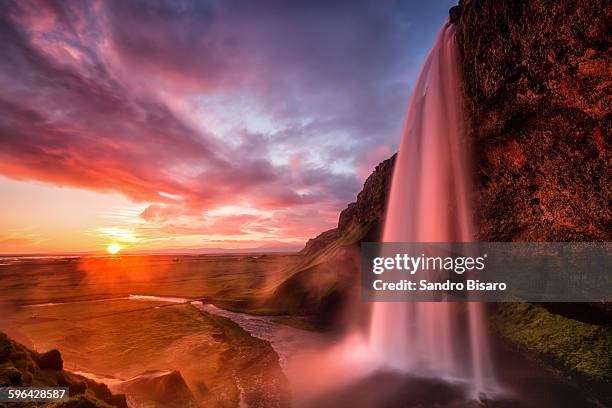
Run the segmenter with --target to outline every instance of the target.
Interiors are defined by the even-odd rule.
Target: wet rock
[[[100,405],[93,401],[89,398],[83,395],[79,396],[61,404],[60,407],[65,408],[98,408]]]
[[[124,394],[114,394],[112,395],[111,395],[107,402],[113,406],[117,407],[118,408],[129,408],[126,397]]]
[[[160,371],[150,371],[141,374],[133,379],[123,383],[117,387],[118,390],[125,393],[138,404],[148,404],[145,406],[162,407],[166,408],[175,407],[185,408],[194,405],[194,398],[192,393],[179,371],[164,372]]]
[[[68,383],[65,385],[69,387],[70,393],[71,395],[85,393],[87,389],[87,383],[84,381],[73,381],[75,382]]]
[[[102,408],[101,402],[87,395],[80,395],[69,400],[69,401],[61,403],[58,407],[65,408]],[[124,400],[122,405],[121,401],[117,401],[117,404],[111,402],[110,405],[104,404],[104,407],[108,407],[110,406],[118,408],[128,408],[128,404]]]

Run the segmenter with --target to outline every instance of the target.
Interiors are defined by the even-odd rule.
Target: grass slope
[[[612,326],[589,324],[550,313],[541,306],[525,303],[508,303],[499,305],[492,322],[494,327],[502,336],[521,348],[535,355],[568,373],[577,374],[586,379],[608,383],[612,382]]]

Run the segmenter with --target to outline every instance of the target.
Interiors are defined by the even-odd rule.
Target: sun
[[[112,243],[108,245],[106,249],[109,254],[114,255],[118,253],[122,248],[123,247],[119,244],[115,243]]]

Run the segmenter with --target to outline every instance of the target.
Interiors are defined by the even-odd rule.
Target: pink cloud
[[[267,2],[268,12],[246,5],[239,7],[230,2],[212,6],[205,3],[184,4],[188,13],[171,3],[87,2],[13,2],[0,11],[0,40],[4,46],[0,72],[0,174],[13,178],[120,194],[147,206],[139,217],[162,234],[265,235],[268,239],[306,239],[335,224],[338,213],[360,188],[349,168],[334,173],[335,160],[359,158],[358,176],[363,180],[376,163],[391,154],[387,144],[370,149],[373,142],[363,135],[388,133],[368,102],[389,110],[376,86],[361,88],[373,82],[374,74],[387,78],[383,59],[392,54],[385,47],[396,33],[385,33],[377,19],[370,29],[363,24],[373,15],[345,6],[330,9],[328,5],[312,3],[312,9],[296,11],[282,2]],[[207,126],[206,104],[198,105],[187,122],[175,106],[203,97],[213,100],[221,94],[236,104],[251,100],[267,117],[252,119],[264,130],[232,129],[230,137],[217,134]],[[231,205],[248,206],[271,213],[265,217],[244,216],[205,218],[208,211]],[[378,38],[372,45],[374,59],[361,47],[354,47],[355,39]],[[316,165],[306,160],[296,148],[320,159]],[[359,138],[368,142],[346,143]],[[331,12],[343,18],[329,18]]]
[[[384,160],[390,157],[392,154],[391,148],[385,144],[376,147],[366,152],[365,157],[361,161],[360,165],[358,166],[357,173],[358,178],[362,182],[366,180],[376,166],[377,165]]]

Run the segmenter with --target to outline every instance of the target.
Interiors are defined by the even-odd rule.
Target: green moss
[[[594,325],[566,318],[549,312],[540,306],[524,303],[508,303],[499,305],[498,310],[493,319],[494,328],[504,337],[523,348],[550,361],[554,364],[570,372],[579,374],[588,379],[608,382],[612,381],[612,327]]]

